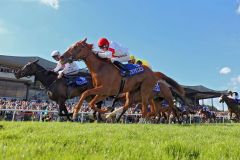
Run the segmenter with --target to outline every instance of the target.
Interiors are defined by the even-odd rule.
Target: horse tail
[[[161,72],[155,72],[155,76],[157,76],[157,78],[165,80],[168,84],[169,84],[175,89],[176,89],[177,92],[178,90],[179,94],[181,94],[184,98],[185,96],[185,92],[182,86],[174,80],[171,78],[167,76]]]

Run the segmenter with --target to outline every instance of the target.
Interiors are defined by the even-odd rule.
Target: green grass
[[[225,159],[240,159],[240,124],[212,125],[193,125],[189,126],[169,125],[130,124],[126,125],[120,124],[93,124],[67,123],[62,123],[54,122],[50,123],[28,122],[0,122],[0,135],[1,137],[0,142],[1,146],[0,151],[0,159],[32,159],[81,159],[138,159],[154,159],[204,159],[202,160],[214,159],[218,160]]]

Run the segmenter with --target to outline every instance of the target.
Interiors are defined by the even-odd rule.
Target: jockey
[[[238,92],[232,92],[234,93],[234,97],[237,101],[239,98]]]
[[[237,103],[240,104],[240,100],[239,97],[238,92],[233,92],[234,94],[234,98]]]
[[[136,62],[135,56],[131,55],[130,54],[130,58],[128,62],[130,64],[135,64]]]
[[[120,45],[115,42],[109,41],[105,38],[100,38],[98,41],[98,47],[103,51],[95,53],[101,58],[109,58],[111,61],[117,68],[122,70],[125,71],[125,75],[123,76],[126,76],[130,74],[130,71],[120,62],[128,62],[130,57],[129,56],[128,49]]]
[[[234,99],[233,96],[233,92],[230,90],[228,90],[227,95],[228,93],[228,98]]]
[[[69,62],[64,65],[63,66],[60,62],[60,56],[61,56],[60,52],[55,50],[55,51],[52,52],[51,55],[53,58],[53,59],[57,61],[57,66],[52,70],[57,73],[58,73],[58,78],[60,78],[64,75],[73,75],[78,73],[80,68],[78,66],[76,63],[77,62]]]
[[[130,56],[130,60],[127,62],[133,64],[137,64],[146,66],[151,69],[151,67],[147,61],[142,59],[136,59],[135,56],[131,55]]]
[[[64,67],[65,66],[60,63],[60,56],[61,56],[60,52],[55,50],[55,52],[54,50],[51,54],[51,56],[56,62],[57,60],[57,66],[52,70],[55,72],[59,72],[57,71],[63,70]]]

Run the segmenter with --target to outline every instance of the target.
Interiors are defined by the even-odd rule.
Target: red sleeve
[[[107,48],[109,49],[107,50],[112,52],[112,57],[115,57],[115,49],[111,48]]]

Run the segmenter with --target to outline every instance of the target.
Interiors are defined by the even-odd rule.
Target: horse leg
[[[156,106],[153,99],[150,99],[149,102],[151,109],[150,113],[146,114],[148,115],[146,116],[150,118],[152,116],[156,116]]]
[[[73,118],[76,119],[79,111],[81,108],[84,101],[88,96],[93,95],[97,95],[103,91],[103,87],[99,87],[91,89],[90,89],[82,93],[81,97],[78,103],[74,108]],[[96,111],[104,113],[106,112],[104,112],[100,109],[96,109],[91,102],[93,102],[93,100],[89,103],[91,103],[91,105]]]
[[[59,108],[60,108],[59,112],[59,116],[67,116],[67,118],[70,122],[71,121],[73,120],[71,119],[66,107],[65,102],[66,101],[59,101]],[[62,112],[63,110],[64,114]]]
[[[126,100],[121,114],[117,117],[116,122],[119,122],[124,113],[127,111],[129,106],[132,101],[132,98],[130,97],[130,93],[126,93]]]
[[[97,114],[97,111],[94,110],[93,114],[94,120],[101,121],[102,121],[102,119],[100,113]],[[96,104],[98,109],[101,109],[102,101],[101,101],[97,103]]]
[[[103,110],[97,107],[95,107],[95,104],[100,101],[101,101],[107,97],[107,96],[96,95],[89,103],[90,108],[93,109],[93,110],[99,112],[97,113],[102,113],[103,114],[107,112],[108,110],[107,109]]]
[[[186,123],[190,122],[190,117],[188,113],[186,111]]]
[[[100,113],[99,112],[96,118],[97,118],[97,121],[99,122],[103,121]],[[101,108],[103,102],[101,101],[96,103],[98,109],[102,109]],[[93,112],[97,113],[95,111]],[[95,117],[96,115],[95,113]]]
[[[161,105],[159,100],[155,100],[155,108],[156,116],[158,116],[157,121],[157,123],[160,123],[161,117],[161,113],[160,108],[161,110]]]
[[[168,86],[167,86],[163,84],[162,85],[161,84],[162,88],[161,92],[168,103],[169,105],[169,109],[170,107],[175,117],[177,117],[178,123],[180,124],[181,122],[179,116],[180,118],[179,113],[175,107],[174,105],[172,93]]]
[[[70,114],[69,114],[67,109],[65,105],[65,103],[63,109],[63,110],[65,114],[66,115],[68,120],[71,121],[72,121],[72,120],[70,116],[72,115]]]
[[[168,101],[169,105],[169,106],[172,110],[172,112],[175,118],[176,116],[177,119],[179,124],[181,124],[182,123],[180,119],[180,115],[177,109],[174,105],[173,101],[171,100]]]
[[[59,117],[61,122],[61,117],[65,116],[63,113],[64,106],[63,106],[61,102],[58,102],[59,107],[58,114]]]
[[[230,111],[230,120],[232,120],[232,111]]]

